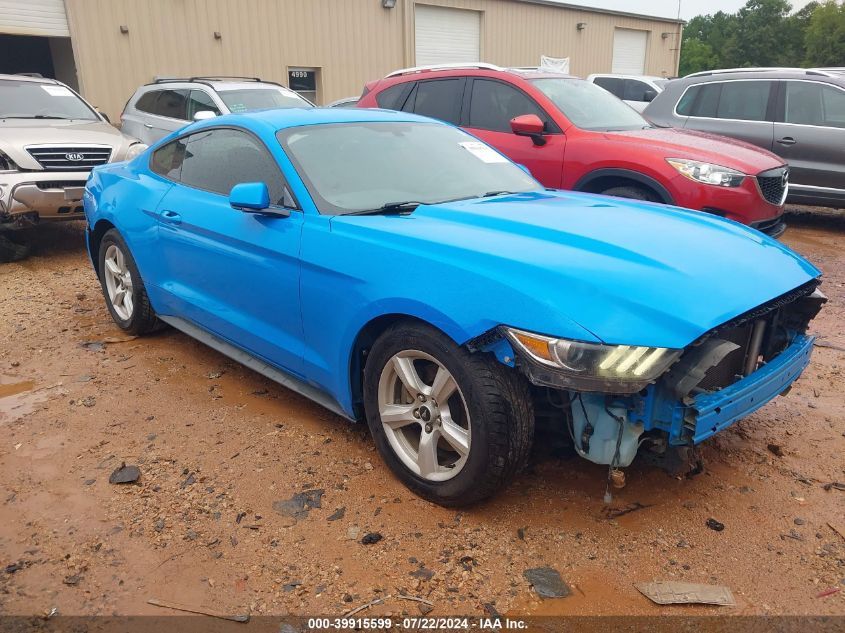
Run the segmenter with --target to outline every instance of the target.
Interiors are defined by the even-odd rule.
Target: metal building
[[[552,0],[0,0],[0,72],[41,72],[77,87],[87,99],[115,119],[136,87],[158,76],[232,75],[256,76],[288,85],[320,104],[360,93],[364,82],[381,77],[396,68],[443,62],[485,61],[504,66],[537,66],[541,55],[570,59],[570,72],[582,76],[595,72],[617,72],[671,76],[677,74],[681,21],[588,8]]]

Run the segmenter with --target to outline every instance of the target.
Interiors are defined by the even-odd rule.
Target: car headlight
[[[738,187],[747,175],[739,171],[726,167],[714,164],[692,160],[673,158],[666,158],[667,162],[680,173],[690,179],[702,183],[725,187]]]
[[[0,150],[0,173],[9,173],[18,171],[17,165],[4,153]]]
[[[504,328],[508,339],[531,361],[539,366],[540,371],[528,371],[542,384],[585,391],[595,391],[615,393],[634,393],[644,388],[667,370],[669,366],[677,360],[683,350],[658,347],[597,344],[545,336],[511,328]],[[542,370],[547,367],[551,372]]]
[[[148,149],[148,145],[139,142],[131,145],[128,149],[126,153],[125,160],[131,160],[139,155]]]

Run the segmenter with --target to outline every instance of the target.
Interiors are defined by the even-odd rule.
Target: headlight
[[[509,340],[533,362],[552,370],[552,372],[528,368],[535,381],[547,385],[580,390],[616,393],[633,393],[642,389],[659,377],[680,355],[682,350],[657,347],[597,344],[549,337],[510,328],[504,328]]]
[[[0,173],[9,173],[18,171],[17,165],[4,153],[0,150]]]
[[[148,149],[148,145],[138,142],[140,143],[135,143],[130,146],[126,153],[125,160],[131,160],[139,155]]]
[[[746,175],[739,171],[718,165],[692,160],[672,158],[666,158],[667,162],[679,172],[688,178],[702,183],[726,187],[738,187],[742,182]]]

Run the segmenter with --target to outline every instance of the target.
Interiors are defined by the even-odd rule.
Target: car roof
[[[235,125],[242,127],[271,127],[274,131],[301,126],[340,123],[373,122],[421,122],[448,125],[442,122],[410,113],[374,108],[337,108],[280,108],[225,115],[190,125],[190,130],[216,126]]]
[[[526,79],[549,78],[557,78],[578,79],[577,77],[563,73],[538,67],[511,67],[507,68],[479,62],[480,63],[443,64],[406,68],[394,71],[383,77],[381,81],[392,81],[422,80],[431,76],[438,76],[442,75],[451,76],[471,75],[476,76],[496,76],[504,73],[517,76]]]
[[[21,74],[0,74],[0,80],[10,80],[49,84],[58,84],[62,83],[54,79]]]
[[[273,89],[281,87],[290,90],[277,82],[266,81],[259,78],[241,77],[197,77],[184,78],[174,77],[157,77],[151,82],[143,85],[140,89],[148,89],[173,87],[203,85],[221,91],[240,89]]]
[[[628,74],[612,73],[592,73],[587,77],[599,77],[620,78],[629,79],[648,80],[652,81],[659,80],[668,80],[669,78],[660,76]]]
[[[826,82],[845,86],[845,78],[835,71],[807,69],[753,69],[749,70],[735,69],[737,70],[716,71],[704,73],[697,73],[683,77],[672,82],[681,85],[688,85],[696,83],[702,83],[751,79],[760,79],[781,80],[785,79]]]

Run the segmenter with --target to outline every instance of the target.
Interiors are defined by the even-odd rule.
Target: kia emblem
[[[81,153],[67,153],[66,155],[65,153],[65,158],[69,161],[74,162],[78,162],[84,160],[84,155]]]

